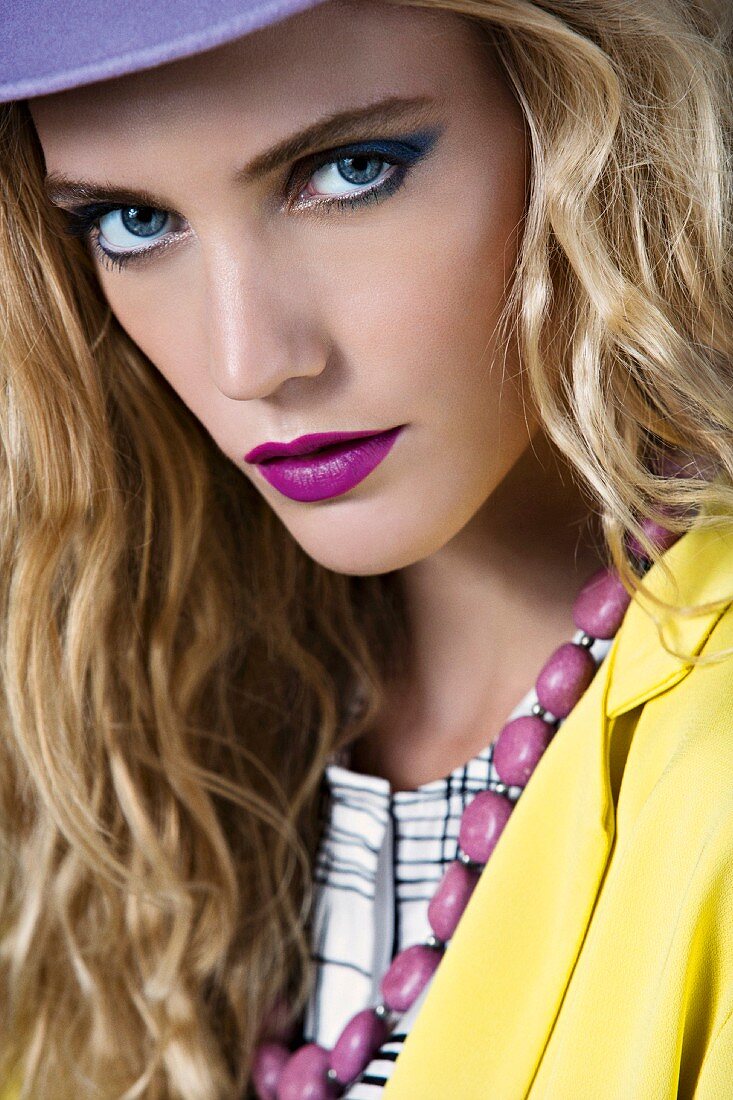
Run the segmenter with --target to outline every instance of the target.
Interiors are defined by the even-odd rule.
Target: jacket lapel
[[[660,648],[656,627],[634,600],[611,648],[587,692],[561,726],[517,804],[447,950],[385,1088],[385,1100],[488,1100],[518,1100],[527,1096],[585,935],[613,844],[615,817],[609,770],[610,743],[615,717],[681,680],[692,667]],[[681,586],[676,603],[698,603],[733,595],[733,551],[730,528],[725,532],[700,529],[686,533],[663,557]],[[664,636],[689,653],[698,653],[723,610],[692,619],[673,620]],[[644,578],[649,589],[667,599],[673,591],[658,562]]]
[[[607,716],[614,718],[666,690],[685,676],[692,667],[681,657],[675,657],[666,651],[660,641],[660,631],[644,609],[644,601],[642,597],[631,603],[619,633],[614,672],[608,691]],[[733,597],[733,527],[696,529],[683,536],[662,558],[662,564],[669,566],[671,575],[666,577],[658,563],[645,578],[652,592],[667,601],[679,605],[698,605]],[[661,625],[661,636],[669,648],[681,654],[697,654],[723,612],[719,609],[691,618],[670,615]],[[733,523],[732,513],[727,515],[728,524]],[[648,607],[659,617],[661,611]]]

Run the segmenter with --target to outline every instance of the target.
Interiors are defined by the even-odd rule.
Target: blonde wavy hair
[[[308,917],[325,759],[367,728],[408,647],[398,576],[362,578],[333,574],[309,559],[108,312],[85,247],[64,235],[60,215],[44,198],[42,153],[24,102],[0,106],[0,577],[0,1002],[0,1081],[21,1072],[23,1096],[234,1100],[247,1090],[254,1043],[280,991],[302,1010],[309,986]],[[733,288],[731,222],[731,17],[727,0],[394,0],[415,7],[459,13],[497,50],[524,111],[531,143],[532,175],[523,241],[506,323],[516,330],[529,383],[547,432],[572,463],[600,514],[608,555],[632,592],[642,581],[623,540],[629,530],[655,556],[637,517],[647,514],[678,531],[733,509]],[[673,478],[662,460],[671,447],[695,456],[690,477]],[[367,709],[357,720],[345,704],[359,686]]]

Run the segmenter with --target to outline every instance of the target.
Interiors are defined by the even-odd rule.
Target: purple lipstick
[[[256,464],[266,480],[284,495],[293,500],[311,502],[342,495],[365,479],[388,454],[404,425],[380,432],[367,431],[319,433],[300,436],[290,443],[266,443],[254,448],[244,456],[244,462]]]

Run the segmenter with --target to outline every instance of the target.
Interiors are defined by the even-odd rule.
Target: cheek
[[[339,288],[341,327],[347,320],[349,333],[343,340],[364,372],[367,395],[380,405],[387,393],[393,409],[409,411],[411,420],[430,419],[436,430],[449,429],[457,417],[478,433],[498,416],[505,350],[507,374],[516,375],[516,360],[510,348],[506,350],[495,330],[504,305],[516,258],[524,203],[523,174],[517,170],[507,188],[495,173],[457,170],[441,189],[407,218],[396,218],[391,232],[380,235],[380,247],[358,277],[344,265],[333,285]],[[508,385],[501,401],[508,417],[516,411],[516,401]],[[369,255],[366,240],[362,256]]]
[[[162,275],[152,267],[147,271],[124,273],[120,277],[100,272],[99,279],[106,297],[120,325],[194,414],[210,429],[211,380],[207,370],[206,324],[197,289],[191,277],[191,265],[182,257],[171,256],[161,265]]]

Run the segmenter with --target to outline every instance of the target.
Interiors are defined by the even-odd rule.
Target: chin
[[[415,530],[392,524],[384,518],[370,524],[368,530],[360,530],[354,523],[340,533],[322,520],[317,538],[306,538],[304,534],[290,527],[291,533],[306,554],[325,568],[337,573],[354,576],[374,576],[405,568],[429,556],[445,543],[445,538],[435,537],[435,532]]]
[[[301,547],[306,554],[325,568],[336,573],[353,576],[374,576],[402,568],[411,562],[405,557],[404,548],[390,546],[378,547],[368,550],[356,548],[348,545],[332,545],[327,548],[319,546],[315,548],[301,542]]]

